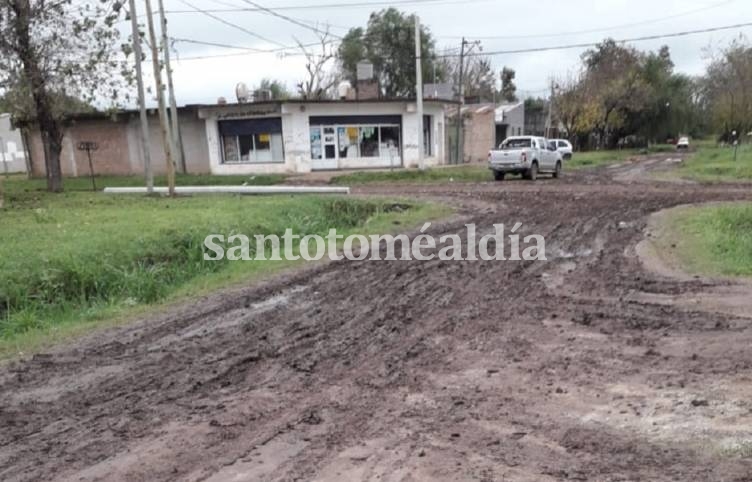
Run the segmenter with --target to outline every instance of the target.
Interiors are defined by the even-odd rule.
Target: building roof
[[[303,99],[299,98],[289,99],[280,99],[267,101],[249,102],[239,103],[239,102],[220,104],[188,104],[184,108],[206,108],[247,106],[251,105],[266,106],[274,106],[284,104],[364,104],[391,103],[405,103],[416,102],[417,97],[402,97],[396,98],[357,99]],[[447,99],[435,98],[429,98],[424,96],[424,103],[456,104],[457,101]]]
[[[509,112],[521,106],[524,106],[524,102],[520,101],[521,102],[499,104],[496,108],[496,112],[499,113],[504,113]]]
[[[215,104],[188,104],[178,107],[178,111],[196,111],[209,108],[229,108],[241,106],[259,106],[276,107],[285,104],[367,104],[390,103],[405,103],[416,102],[416,97],[406,97],[402,98],[386,98],[351,100],[347,99],[281,99],[255,102]],[[96,111],[71,115],[65,120],[70,121],[98,120],[105,119],[115,122],[119,120],[124,120],[131,116],[139,115],[139,109],[122,109],[113,111]],[[458,104],[453,100],[428,98],[424,97],[424,103],[435,104]],[[33,121],[18,119],[13,119],[14,125],[21,127],[31,124]],[[149,116],[159,115],[156,107],[151,107],[146,109]]]
[[[522,108],[524,112],[524,102],[520,102],[512,103],[506,103],[498,105],[495,110],[495,122],[498,124],[504,123],[507,119],[507,114],[517,109]]]

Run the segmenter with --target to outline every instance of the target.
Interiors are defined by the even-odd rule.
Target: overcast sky
[[[596,42],[610,36],[617,39],[654,35],[752,22],[752,0],[542,0],[525,2],[501,0],[399,0],[391,3],[404,12],[418,14],[423,24],[429,27],[436,40],[439,51],[460,46],[460,36],[481,40],[485,52]],[[243,51],[179,42],[174,45],[179,55],[173,64],[178,104],[214,103],[220,95],[234,102],[234,86],[241,81],[252,87],[264,77],[282,80],[291,89],[305,76],[303,57],[264,53],[247,53]],[[266,50],[295,44],[295,38],[305,43],[317,41],[316,34],[302,27],[262,12],[217,12],[213,14],[269,40],[262,40],[201,13],[176,13],[168,13],[170,37],[175,37]],[[388,2],[373,0],[257,0],[259,4],[302,22],[316,24],[321,28],[329,24],[332,34],[343,35],[350,27],[365,26],[370,12],[384,8]],[[559,77],[577,69],[582,48],[534,53],[496,55],[491,58],[497,72],[505,65],[516,69],[518,92],[523,96],[546,95],[546,85],[552,76]],[[707,61],[706,48],[723,46],[741,33],[752,39],[752,28],[747,28],[633,43],[638,49],[655,50],[664,44],[668,45],[677,70],[692,75],[701,74]],[[184,0],[193,6],[206,10],[252,7],[243,0]],[[168,12],[194,10],[182,0],[164,0]],[[376,4],[367,6],[332,6],[345,3]]]

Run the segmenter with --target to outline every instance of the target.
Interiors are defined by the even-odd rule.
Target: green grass
[[[7,183],[10,191],[15,192],[16,201],[0,212],[0,356],[29,350],[73,333],[186,297],[191,297],[242,281],[252,280],[297,264],[293,261],[203,261],[202,240],[209,234],[283,234],[286,227],[298,234],[326,234],[330,228],[336,228],[340,234],[392,232],[397,225],[409,226],[447,214],[447,207],[411,202],[407,210],[393,210],[391,200],[311,196],[277,196],[263,197],[215,196],[169,199],[134,196],[109,197],[98,193],[72,192],[56,195],[19,190],[15,180]]]
[[[695,274],[738,276],[752,276],[752,203],[739,203],[694,207],[676,210],[669,219],[666,233],[658,243],[662,250],[666,250],[668,243],[672,245],[671,251],[686,271]]]
[[[701,181],[717,182],[740,181],[752,180],[752,145],[746,144],[738,147],[737,160],[734,162],[734,151],[733,147],[704,146],[699,148],[697,152],[687,158],[675,171],[671,171],[668,175],[675,175],[683,178]]]
[[[348,185],[375,183],[426,183],[455,181],[460,182],[481,182],[491,180],[491,174],[485,164],[475,164],[471,165],[431,168],[422,171],[414,168],[406,169],[399,169],[392,171],[364,171],[333,177],[330,182],[331,184]]]
[[[414,168],[389,171],[362,171],[333,177],[329,183],[340,185],[351,185],[375,183],[429,183],[454,182],[486,182],[492,180],[492,176],[485,163],[458,166],[431,168],[421,171]],[[565,162],[564,169],[577,169],[600,166],[624,161],[628,158],[640,154],[634,150],[605,150],[602,151],[576,152],[571,160]]]
[[[185,186],[190,185],[194,186],[215,185],[241,185],[245,183],[249,185],[272,185],[281,183],[286,177],[280,174],[251,176],[245,175],[230,175],[224,176],[185,174],[176,174],[176,184]],[[145,179],[141,176],[95,176],[97,189],[101,190],[105,187],[134,187],[145,186]],[[46,191],[46,179],[28,179],[14,174],[8,182],[8,190],[19,191]],[[64,178],[64,191],[92,191],[92,186],[90,177]],[[166,186],[166,176],[155,176],[155,186]]]

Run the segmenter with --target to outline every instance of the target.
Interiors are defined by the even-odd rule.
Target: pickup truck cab
[[[562,169],[562,156],[544,137],[528,136],[514,136],[504,140],[496,150],[491,150],[488,155],[488,167],[492,171],[495,180],[503,180],[507,173],[522,174],[526,179],[536,180],[539,173],[551,173],[555,179],[560,177]]]

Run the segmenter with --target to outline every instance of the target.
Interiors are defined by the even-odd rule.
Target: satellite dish
[[[248,102],[250,96],[250,92],[246,84],[241,82],[236,85],[236,98],[239,103],[243,103]]]

